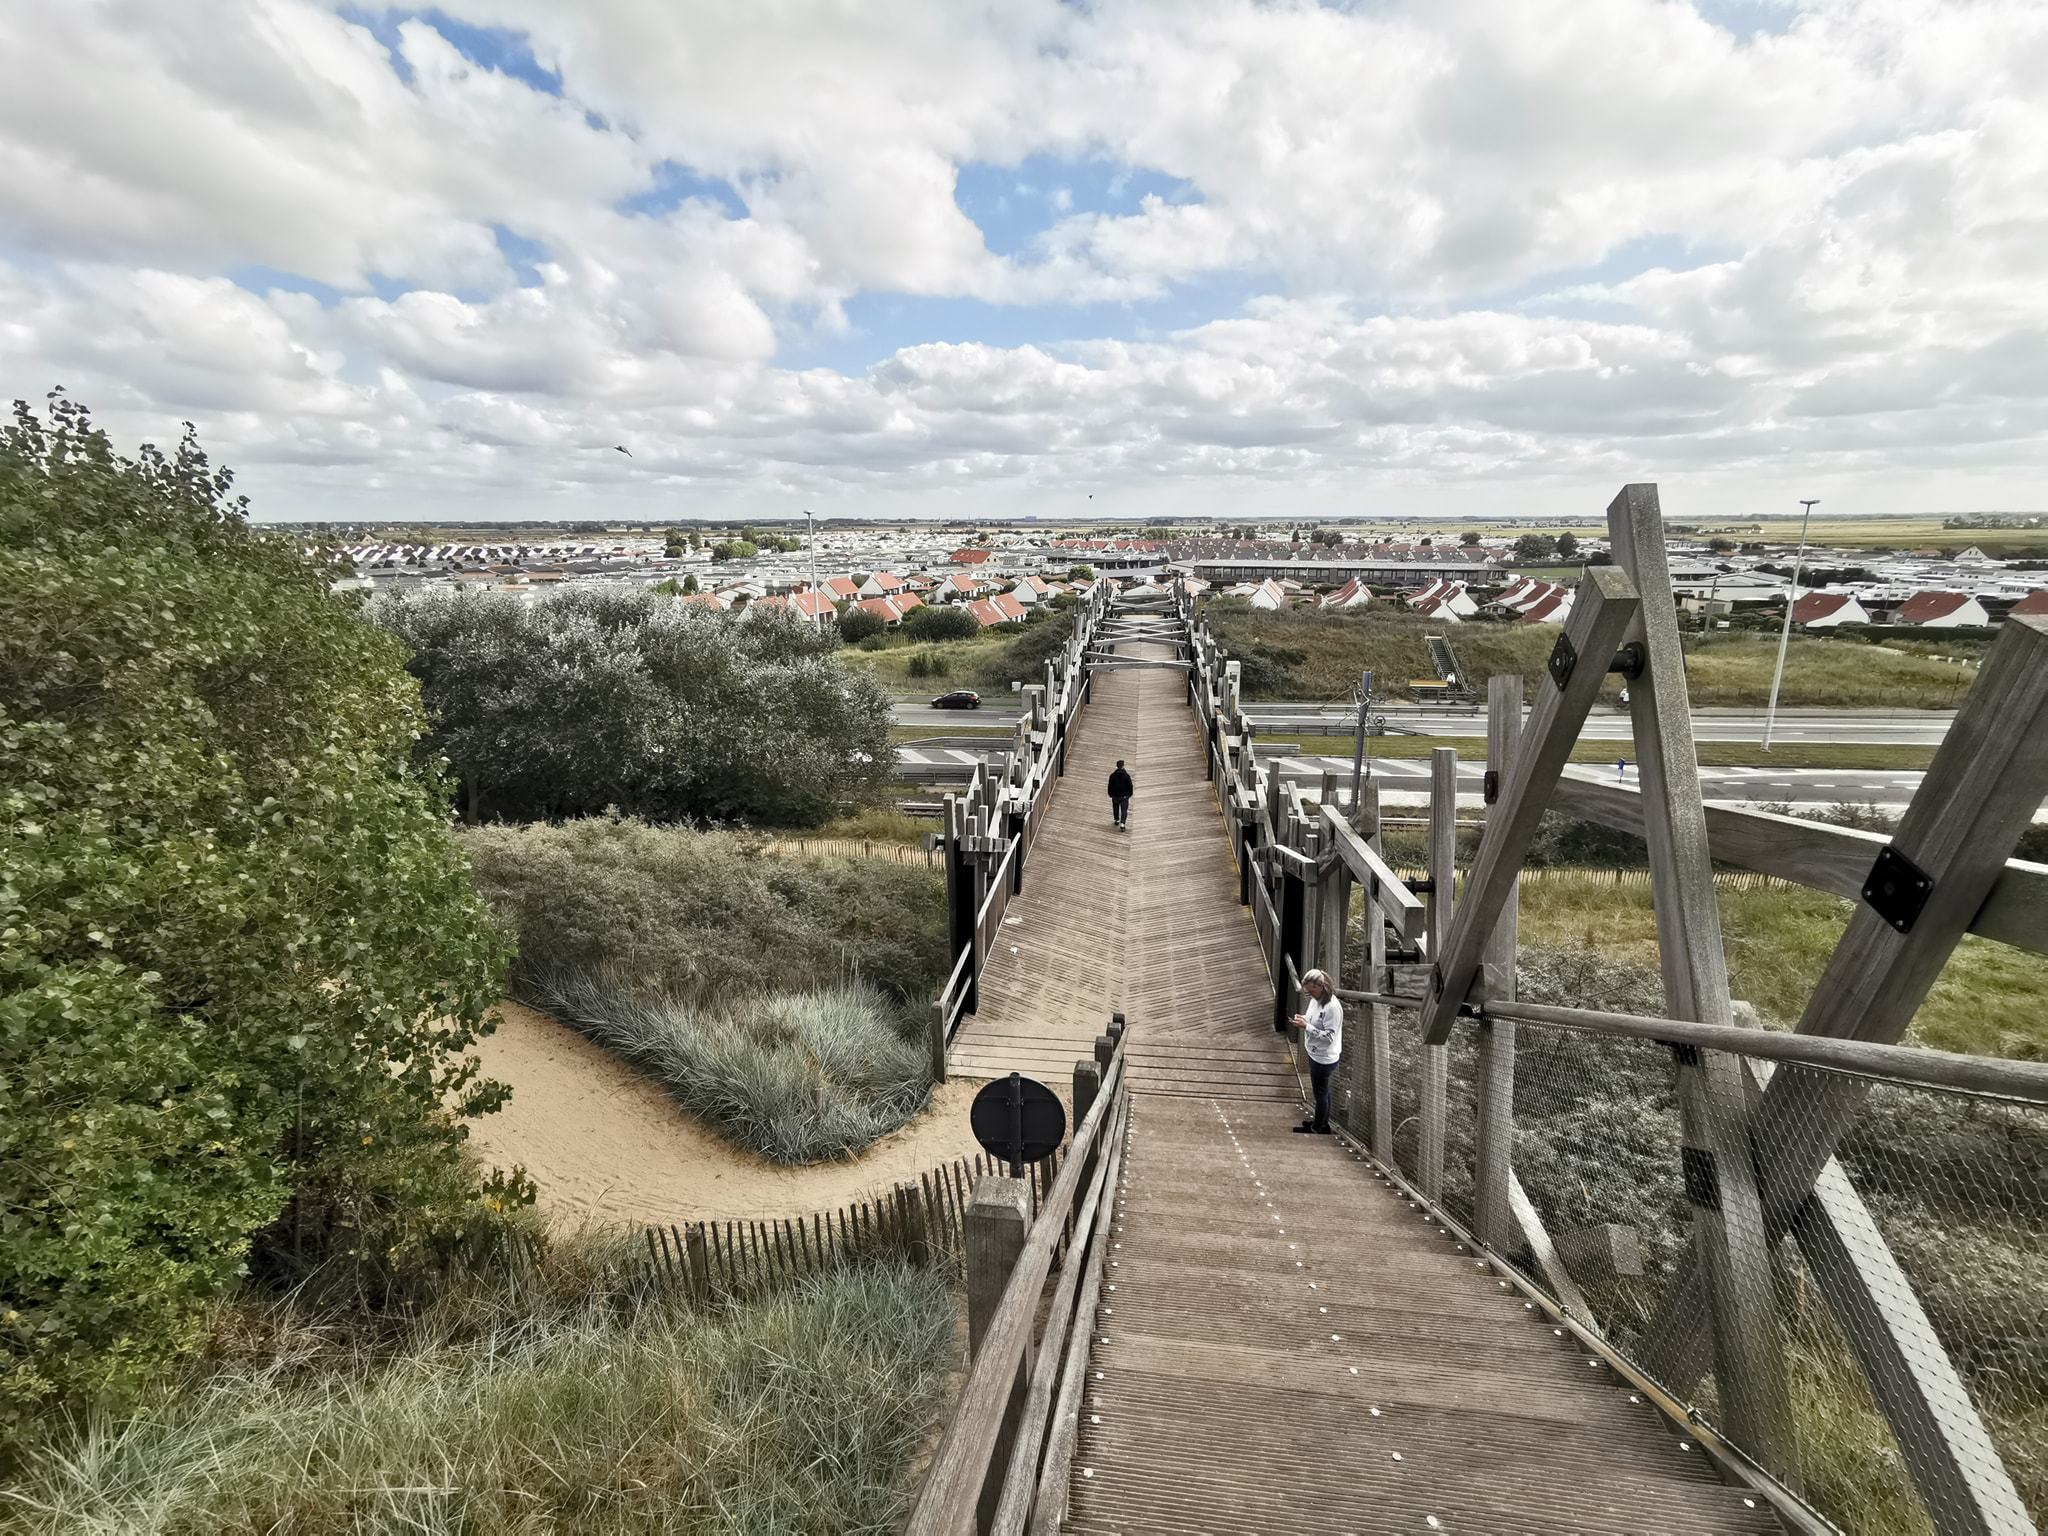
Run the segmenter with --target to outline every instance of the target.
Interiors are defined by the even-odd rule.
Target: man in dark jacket
[[[1126,771],[1123,760],[1118,760],[1108,780],[1108,792],[1111,802],[1114,824],[1117,828],[1127,830],[1127,820],[1130,801],[1134,791],[1134,785],[1131,775]]]

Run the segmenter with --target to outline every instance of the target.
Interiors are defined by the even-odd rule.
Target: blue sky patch
[[[1072,213],[1127,214],[1137,212],[1148,195],[1173,203],[1199,201],[1194,188],[1186,181],[1151,170],[1132,167],[1106,158],[1072,159],[1049,155],[1032,155],[1013,165],[969,161],[957,170],[955,204],[980,227],[989,250],[1001,255],[1027,254],[1041,235]]]
[[[787,343],[777,358],[778,365],[795,369],[826,368],[856,377],[905,347],[926,343],[950,344],[977,343],[1004,349],[1032,345],[1051,350],[1068,343],[1107,340],[1140,341],[1156,339],[1239,313],[1252,298],[1277,290],[1273,280],[1253,273],[1214,274],[1181,285],[1155,301],[1085,305],[1001,305],[968,298],[862,293],[843,305],[853,330],[841,337],[826,336]]]
[[[409,84],[414,76],[400,49],[400,26],[409,19],[427,23],[473,65],[505,75],[555,97],[564,94],[561,75],[538,64],[525,33],[507,28],[479,26],[454,19],[437,10],[371,9],[350,4],[338,10],[341,19],[368,29],[385,47],[394,71]]]
[[[618,206],[620,212],[653,217],[665,216],[689,199],[708,200],[719,205],[729,219],[742,219],[748,217],[748,208],[736,190],[725,180],[700,174],[689,167],[673,160],[664,160],[653,166],[653,186],[622,201]]]
[[[537,268],[538,264],[549,259],[549,253],[544,246],[500,224],[493,224],[491,228],[499,251],[516,275],[520,286],[529,287],[539,286],[541,281]]]

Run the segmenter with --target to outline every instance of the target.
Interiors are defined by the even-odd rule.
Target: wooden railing
[[[1291,1012],[1300,977],[1313,968],[1372,979],[1343,993],[1361,1006],[1339,1076],[1339,1120],[1385,1170],[1446,1221],[1446,1139],[1452,1108],[1472,1141],[1459,1232],[1508,1274],[1511,1254],[1534,1254],[1560,1323],[1640,1380],[1690,1381],[1710,1372],[1718,1406],[1703,1441],[1802,1529],[1815,1518],[1791,1492],[1799,1466],[1779,1276],[1787,1238],[1847,1341],[1930,1519],[1941,1532],[2033,1530],[1983,1414],[1835,1152],[1870,1083],[1942,1085],[2037,1105],[2041,1068],[1934,1053],[1897,1042],[1965,932],[2048,954],[2048,867],[2005,857],[2048,791],[2048,623],[2015,618],[2001,632],[1895,833],[1879,834],[1702,802],[1655,486],[1627,486],[1608,511],[1616,565],[1589,570],[1525,722],[1521,678],[1490,680],[1484,833],[1462,876],[1457,866],[1456,749],[1432,753],[1427,870],[1406,879],[1381,857],[1378,794],[1370,777],[1344,795],[1328,774],[1307,790],[1253,752],[1237,672],[1188,600],[1176,599],[1192,639],[1191,700],[1276,990],[1275,1015]],[[1678,1137],[1669,1154],[1690,1202],[1690,1247],[1643,1333],[1640,1366],[1602,1337],[1516,1171],[1517,1027],[1573,1030],[1618,1052],[1631,1037],[1670,1051]],[[1670,1020],[1528,1004],[1516,1000],[1517,900],[1524,861],[1546,809],[1643,837]],[[1717,861],[1858,903],[1794,1035],[1735,1029],[1717,903]],[[1627,674],[1640,789],[1566,776],[1567,757],[1610,670]],[[1398,1085],[1391,1037],[1393,1009],[1417,1020]],[[1354,887],[1361,888],[1365,954],[1346,954]],[[1704,1432],[1687,1393],[1651,1397]],[[1454,1097],[1447,1081],[1454,1031],[1469,1070]]]
[[[1121,1021],[1098,1039],[1096,1061],[1075,1064],[1075,1124],[1065,1161],[1032,1218],[1018,1181],[990,1176],[977,1184],[964,1221],[972,1363],[952,1418],[931,1462],[905,1529],[914,1536],[957,1536],[970,1529],[1007,1536],[1057,1532],[1063,1519],[1088,1361],[1089,1325],[1098,1305],[1129,1104]]]
[[[1069,637],[1056,658],[1046,663],[1042,681],[1022,689],[1023,712],[1015,727],[1007,773],[997,776],[978,763],[964,794],[947,793],[942,803],[941,862],[947,877],[950,939],[954,961],[946,981],[929,1006],[927,1034],[934,1079],[945,1081],[948,1047],[961,1019],[977,1009],[979,981],[1011,896],[1021,892],[1031,850],[1056,783],[1064,773],[1068,738],[1088,693],[1090,652],[1112,603],[1112,589],[1104,581],[1075,613]]]

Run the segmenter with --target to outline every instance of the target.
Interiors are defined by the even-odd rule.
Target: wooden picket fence
[[[946,1164],[871,1196],[809,1216],[651,1225],[644,1228],[647,1273],[656,1283],[702,1300],[744,1294],[852,1263],[881,1258],[949,1268],[962,1262],[965,1214],[977,1179],[1003,1169],[983,1154]],[[1057,1152],[1027,1170],[1034,1216],[1063,1160]]]

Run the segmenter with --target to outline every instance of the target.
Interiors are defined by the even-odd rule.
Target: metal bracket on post
[[[1568,635],[1560,634],[1546,663],[1547,669],[1556,687],[1561,691],[1568,685],[1576,665],[1577,653]]]
[[[1910,933],[1934,888],[1934,880],[1898,850],[1896,845],[1887,845],[1878,853],[1862,889],[1863,898],[1876,914],[1899,933]]]

